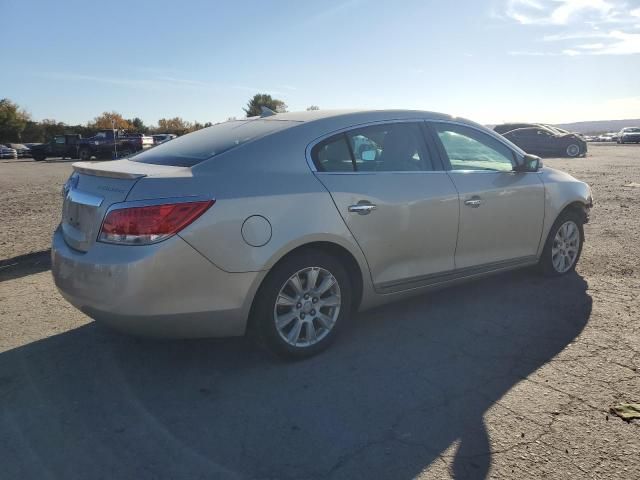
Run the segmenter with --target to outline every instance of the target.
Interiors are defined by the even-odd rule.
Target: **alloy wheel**
[[[308,267],[298,271],[289,278],[280,289],[274,307],[273,316],[277,332],[286,343],[295,347],[308,347],[317,343],[324,339],[334,327],[341,308],[341,298],[340,287],[335,277],[326,269],[319,267]]]
[[[566,151],[567,155],[571,157],[575,157],[576,156],[580,153],[580,149],[578,145],[576,144],[571,144],[567,147]]]
[[[574,265],[578,255],[580,246],[580,232],[577,224],[573,221],[569,220],[562,224],[558,230],[554,238],[551,253],[551,258],[554,269],[559,273],[565,273]]]

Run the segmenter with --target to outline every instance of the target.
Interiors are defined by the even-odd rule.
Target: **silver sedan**
[[[176,139],[123,160],[96,163],[78,162],[64,188],[63,218],[52,240],[53,278],[65,298],[90,317],[131,333],[177,337],[232,336],[252,332],[279,355],[307,357],[327,347],[353,312],[425,292],[438,287],[534,264],[547,275],[561,275],[573,271],[580,256],[592,198],[589,186],[560,171],[543,166],[539,158],[527,154],[501,136],[473,122],[441,114],[415,111],[315,111],[277,114],[222,123]]]

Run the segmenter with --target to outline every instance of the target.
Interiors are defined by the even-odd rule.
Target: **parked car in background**
[[[18,158],[29,158],[31,157],[31,153],[30,149],[26,145],[18,143],[10,143],[5,145],[5,146],[13,149],[16,150]]]
[[[640,143],[640,127],[625,127],[618,133],[616,139],[617,139],[617,143],[621,144],[628,143]]]
[[[521,128],[507,132],[503,136],[528,153],[544,157],[557,156],[564,156],[573,157],[584,156],[587,152],[587,143],[580,135],[574,134],[562,134],[542,126]]]
[[[610,142],[617,141],[618,134],[613,132],[612,133],[608,133],[602,134],[597,137],[597,141],[600,142]]]
[[[581,134],[573,132],[568,131],[559,127],[553,125],[541,123],[505,123],[507,124],[496,125],[493,130],[503,135],[508,132],[516,129],[525,128],[542,127],[552,131],[557,134],[572,134],[582,136]]]
[[[0,145],[0,159],[17,159],[18,157],[17,151],[15,149],[8,147],[4,145]]]
[[[178,137],[174,134],[154,134],[153,136],[152,134],[154,144],[157,145],[173,139]]]
[[[78,143],[82,137],[78,134],[64,134],[54,136],[48,143],[38,144],[33,144],[30,148],[32,156],[35,161],[42,161],[48,158],[54,157],[69,158],[78,158]]]
[[[107,159],[119,158],[127,156],[153,146],[153,138],[140,133],[127,133],[122,130],[117,130],[108,129],[98,131],[95,136],[81,139],[78,144],[78,155],[81,160],[85,161],[89,160],[93,157]]]
[[[497,125],[492,129],[496,132],[502,135],[510,131],[521,128],[537,127],[540,124],[530,123],[507,123],[503,124]]]
[[[154,141],[153,137],[142,133],[126,133],[125,136],[132,142],[136,145],[136,152],[150,147],[154,145]]]
[[[470,121],[441,114],[415,111],[321,111],[279,114],[225,122],[186,135],[123,160],[96,163],[78,162],[65,186],[62,219],[52,241],[52,273],[57,286],[67,300],[92,318],[129,332],[174,337],[234,336],[251,331],[278,354],[295,357],[311,356],[329,345],[354,312],[465,280],[535,264],[552,277],[572,272],[579,259],[592,200],[590,187],[565,173],[543,166],[539,157],[530,155],[497,133]]]

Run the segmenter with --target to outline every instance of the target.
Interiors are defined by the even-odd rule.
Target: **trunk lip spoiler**
[[[147,174],[139,173],[116,171],[107,169],[102,169],[96,165],[86,162],[76,162],[72,164],[73,171],[83,174],[102,177],[129,179],[137,179],[148,176]]]

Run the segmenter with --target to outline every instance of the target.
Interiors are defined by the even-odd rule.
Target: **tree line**
[[[211,126],[211,122],[202,123],[186,121],[180,117],[168,118],[161,118],[156,125],[146,125],[141,118],[137,117],[127,119],[117,112],[104,112],[86,124],[71,125],[52,119],[46,119],[39,121],[34,121],[28,112],[8,98],[0,99],[0,143],[40,143],[47,142],[56,135],[71,133],[80,134],[84,137],[93,136],[98,130],[115,128],[137,133],[151,134],[160,133],[169,133],[181,135]],[[247,117],[260,116],[263,105],[277,113],[287,112],[287,106],[284,101],[274,98],[270,94],[258,93],[251,98],[243,109]],[[312,104],[307,110],[317,110],[320,108]],[[234,116],[227,120],[235,120]]]

